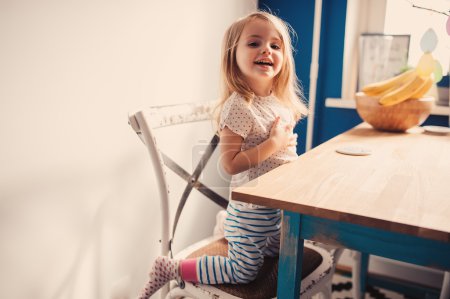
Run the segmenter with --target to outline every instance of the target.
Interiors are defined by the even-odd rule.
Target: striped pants
[[[203,256],[197,260],[197,273],[199,278],[199,282],[203,284],[221,284],[225,283],[238,284],[248,283],[254,280],[264,261],[264,256],[277,256],[279,251],[281,220],[281,210],[265,208],[249,208],[235,202],[229,204],[227,210],[227,217],[224,224],[225,237],[228,242],[228,257],[216,256]]]

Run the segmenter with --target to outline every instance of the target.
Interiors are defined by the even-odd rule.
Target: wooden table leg
[[[367,284],[369,260],[370,256],[368,253],[361,252],[360,265],[360,283],[359,288],[360,286],[361,297],[359,298],[364,299],[365,295]]]
[[[354,260],[354,263],[352,267],[352,293],[353,297],[359,299],[363,299],[365,296],[368,274],[368,268],[370,255],[366,253],[362,253],[358,251],[353,251],[352,256]]]
[[[280,248],[279,266],[278,273],[277,298],[293,298],[297,299],[300,298],[301,280],[302,264],[304,240],[299,238],[301,227],[301,215],[293,212],[283,211],[283,215],[282,230]]]

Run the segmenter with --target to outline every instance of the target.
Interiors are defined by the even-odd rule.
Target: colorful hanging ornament
[[[435,60],[435,65],[433,73],[434,78],[434,82],[437,83],[441,81],[443,76],[442,73],[442,67],[439,61]]]
[[[421,57],[416,68],[417,73],[422,76],[428,76],[432,74],[430,73],[433,73],[435,66],[435,61],[433,57],[430,52],[425,52]]]
[[[450,35],[450,15],[447,19],[446,26],[446,30],[448,35]]]
[[[423,52],[433,52],[436,48],[438,42],[438,38],[436,33],[435,32],[432,28],[429,28],[424,34],[421,39],[420,45]]]

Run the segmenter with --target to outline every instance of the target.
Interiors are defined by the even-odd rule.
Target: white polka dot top
[[[269,137],[273,122],[277,116],[280,116],[280,124],[290,124],[295,127],[295,120],[293,115],[289,108],[280,102],[275,96],[257,97],[249,104],[240,94],[233,93],[224,104],[220,116],[220,129],[227,127],[233,132],[243,137],[243,142],[240,150],[244,151],[258,145]],[[281,165],[294,160],[298,157],[295,146],[291,146],[276,153],[269,158],[258,165],[248,170],[232,176],[230,188],[234,188],[252,180],[269,171]]]

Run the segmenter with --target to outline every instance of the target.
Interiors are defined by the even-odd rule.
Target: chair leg
[[[322,297],[325,299],[331,299],[332,297],[332,293],[331,282],[325,286],[322,291]]]
[[[450,272],[445,272],[441,291],[440,295],[440,299],[450,299]]]
[[[369,254],[353,251],[354,264],[352,270],[352,288],[353,298],[363,299],[366,289],[367,278],[369,259]]]
[[[170,290],[170,282],[168,283],[160,289],[160,293],[161,295],[160,294],[161,299],[167,298],[168,294]]]
[[[319,288],[315,294],[309,297],[311,298],[330,299],[332,298],[332,280],[334,273],[334,269],[333,267],[329,276],[326,280],[322,282]]]
[[[176,299],[183,298],[191,296],[190,294],[183,289],[182,289],[178,287],[175,287],[169,291],[165,297],[165,299]]]
[[[327,285],[322,287],[318,290],[318,292],[311,296],[301,296],[302,299],[304,298],[311,299],[331,299],[332,297],[331,285]]]

